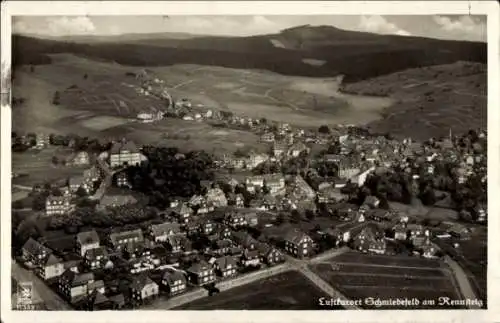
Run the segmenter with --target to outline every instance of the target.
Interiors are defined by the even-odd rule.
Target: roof
[[[114,143],[110,151],[111,154],[120,154],[122,150],[123,151],[128,151],[133,153],[137,153],[140,151],[139,150],[135,144],[131,141],[125,141],[127,142],[122,142]]]
[[[95,305],[102,304],[108,302],[109,302],[109,300],[105,295],[100,292],[96,292],[95,295],[95,297],[93,303]]]
[[[251,244],[256,244],[257,242],[251,235],[245,232],[241,231],[237,231],[232,233],[232,236],[235,241],[235,242],[239,243],[244,246],[247,246]]]
[[[51,254],[46,258],[45,262],[45,266],[49,266],[61,263],[62,261],[61,259],[52,254]]]
[[[215,262],[219,268],[223,269],[228,267],[230,265],[233,267],[237,266],[236,265],[236,263],[233,257],[229,256],[222,256],[224,257],[217,258]]]
[[[174,233],[179,233],[180,231],[180,225],[177,223],[168,222],[164,222],[164,223],[153,225],[151,225],[151,231],[154,236],[160,236],[166,234]]]
[[[30,237],[26,243],[24,244],[23,249],[34,255],[39,255],[44,253],[48,255],[48,254],[52,253],[52,250],[39,243],[39,242]]]
[[[310,240],[310,237],[303,232],[297,229],[292,229],[290,230],[289,230],[285,237],[285,241],[289,241],[295,244],[298,244],[300,240],[301,240],[304,238],[309,238]]]
[[[67,197],[63,196],[57,196],[52,195],[48,196],[46,201],[49,202],[57,202],[55,201],[62,202],[69,201],[69,199]]]
[[[96,231],[95,230],[91,230],[91,231],[82,232],[78,233],[76,237],[77,241],[80,245],[84,245],[88,244],[99,243],[99,237]]]
[[[210,265],[205,261],[202,260],[202,261],[192,264],[191,267],[188,268],[188,271],[194,273],[198,273],[201,271],[207,270],[211,269]]]
[[[136,198],[129,194],[130,195],[104,195],[100,201],[100,205],[106,206],[117,205],[133,204],[137,202]]]
[[[81,273],[77,274],[71,270],[67,270],[63,273],[63,277],[68,281],[71,286],[78,286],[86,284],[90,281],[94,280],[94,274],[90,272],[88,273]]]
[[[108,255],[108,253],[105,247],[101,246],[102,247],[94,248],[90,249],[86,251],[85,256],[86,258],[91,259],[95,259],[100,256],[107,257]]]
[[[110,235],[110,239],[113,244],[116,244],[119,239],[128,239],[136,237],[140,238],[139,239],[139,241],[143,241],[144,239],[141,229],[136,229],[134,230],[111,233]]]
[[[146,286],[152,284],[156,284],[148,275],[144,274],[140,274],[140,275],[134,277],[134,280],[131,282],[130,287],[134,290],[141,290]]]
[[[163,273],[162,279],[167,281],[167,282],[169,285],[174,283],[175,281],[179,281],[186,282],[186,278],[182,272],[180,271],[170,269],[166,269]]]
[[[224,239],[220,240],[217,240],[215,243],[218,249],[219,248],[223,248],[232,246],[233,243],[232,240],[228,239]]]

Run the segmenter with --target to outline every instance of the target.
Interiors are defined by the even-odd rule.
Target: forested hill
[[[105,37],[94,37],[90,36],[54,39],[44,39],[17,35],[13,35],[13,65],[50,63],[50,57],[46,54],[61,53],[70,53],[94,59],[113,61],[123,65],[142,66],[160,66],[180,64],[214,65],[235,68],[250,69],[263,69],[287,75],[327,77],[343,74],[345,82],[352,82],[396,72],[404,69],[466,61],[486,63],[486,43],[442,40],[418,37],[412,37],[376,34],[343,30],[329,26],[312,27],[307,25],[284,30],[277,34],[246,37],[182,36],[166,33],[146,35],[125,35]],[[321,60],[323,64],[308,64],[308,59]]]

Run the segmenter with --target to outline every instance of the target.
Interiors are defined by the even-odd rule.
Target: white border
[[[498,189],[500,182],[497,166],[500,161],[500,148],[498,143],[499,107],[499,25],[499,7],[496,1],[341,1],[334,2],[318,1],[293,2],[289,1],[172,1],[166,2],[112,1],[94,2],[72,1],[9,1],[1,3],[2,62],[7,62],[10,67],[11,51],[11,16],[20,15],[174,15],[271,15],[275,14],[286,15],[350,15],[371,14],[402,15],[461,14],[487,15],[488,51],[488,128],[489,134],[488,155],[489,187],[490,195],[488,209],[489,217],[488,254],[488,310],[436,311],[333,311],[248,311],[244,313],[237,311],[177,311],[166,314],[151,311],[87,312],[11,312],[10,295],[10,225],[10,190],[1,189],[1,296],[1,317],[3,322],[87,322],[91,321],[122,322],[158,322],[162,321],[185,322],[243,322],[254,321],[277,322],[281,321],[304,322],[374,322],[443,321],[490,322],[499,320],[500,255],[499,250],[499,242],[496,238],[499,227]],[[10,108],[1,106],[1,188],[10,188],[11,154],[10,150],[11,114]]]

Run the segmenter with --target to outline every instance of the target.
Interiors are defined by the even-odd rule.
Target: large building
[[[134,143],[130,141],[122,142],[113,144],[112,148],[111,148],[109,156],[110,160],[110,166],[113,167],[124,166],[139,165],[141,162],[141,154],[139,150]]]

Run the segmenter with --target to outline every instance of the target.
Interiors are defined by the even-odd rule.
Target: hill
[[[185,35],[155,34],[136,36],[89,37],[72,39],[40,39],[17,35],[13,35],[13,63],[17,65],[30,64],[47,64],[51,60],[46,54],[67,53],[117,62],[123,65],[142,66],[166,66],[180,64],[191,64],[219,66],[242,69],[262,69],[286,75],[321,77],[344,75],[344,82],[354,82],[411,68],[453,63],[459,60],[486,63],[486,43],[436,40],[427,38],[383,35],[342,30],[331,26],[312,27],[307,25],[284,30],[277,34],[242,37],[189,36]],[[322,64],[309,64],[308,60],[324,61]]]
[[[472,128],[487,128],[487,70],[486,65],[467,62],[457,62],[453,64],[412,69],[359,82],[345,85],[341,89],[343,93],[370,95],[392,98],[397,103],[385,109],[381,119],[370,123],[370,127],[373,132],[389,132],[397,136],[409,136],[419,139],[426,139],[431,136],[438,137],[448,135],[450,128],[453,132],[460,133],[465,132]]]

